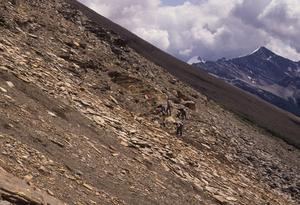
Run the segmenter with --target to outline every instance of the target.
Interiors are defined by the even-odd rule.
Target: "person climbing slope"
[[[166,115],[166,105],[163,105],[161,104],[157,106],[158,113],[162,116]]]
[[[187,118],[187,114],[185,109],[183,108],[179,108],[178,110],[177,117],[182,120],[188,119]]]
[[[183,132],[183,129],[184,125],[182,121],[181,120],[177,120],[179,121],[176,121],[175,125],[176,123],[176,135],[178,136],[182,136]]]
[[[172,114],[172,109],[173,105],[171,100],[168,98],[167,103],[166,110],[166,114],[169,116],[173,115]]]

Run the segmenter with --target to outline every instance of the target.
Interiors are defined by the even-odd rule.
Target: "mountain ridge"
[[[288,59],[278,55],[265,47],[261,47],[248,55],[230,59],[221,59],[214,62],[214,61],[205,62],[194,64],[194,66],[202,68],[208,72],[228,82],[229,83],[246,91],[260,97],[270,103],[294,114],[300,117],[300,97],[299,93],[300,85],[299,83],[300,79],[300,63]]]

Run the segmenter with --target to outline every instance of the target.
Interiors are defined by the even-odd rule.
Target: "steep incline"
[[[86,7],[75,0],[66,0],[95,22],[95,26],[98,26],[114,32],[121,36],[122,39],[126,40],[127,44],[141,55],[152,62],[162,67],[182,81],[214,100],[226,108],[230,110],[263,128],[269,130],[286,141],[300,148],[300,139],[299,135],[300,131],[300,119],[290,115],[283,111],[278,109],[266,102],[244,92],[200,70],[196,70],[187,64],[162,51],[131,33],[125,29],[105,18],[99,15]]]
[[[110,31],[101,27],[96,27],[94,22],[62,0],[24,0],[15,5],[10,1],[0,1],[0,63],[0,167],[53,196],[69,204],[234,204],[296,204],[300,201],[299,164],[300,154],[299,150],[232,114],[198,92],[177,80],[165,70],[141,56],[117,35]],[[188,112],[183,137],[175,137],[173,123],[176,118],[176,110],[183,106]],[[156,112],[156,106],[166,101],[169,96],[174,105],[172,117],[165,117]],[[4,198],[0,191],[0,200],[13,200]]]

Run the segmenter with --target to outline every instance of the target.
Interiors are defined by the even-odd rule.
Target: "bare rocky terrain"
[[[148,60],[131,47],[117,33],[98,26],[92,20],[63,0],[26,0],[22,1],[0,0],[0,179],[0,205],[43,204],[228,204],[232,205],[241,204],[278,205],[300,204],[300,153],[298,149],[224,108],[214,101],[175,78],[167,70]],[[175,136],[176,110],[183,107],[188,111],[182,138]],[[168,98],[173,102],[172,116],[161,116],[156,109],[158,105],[166,103]]]

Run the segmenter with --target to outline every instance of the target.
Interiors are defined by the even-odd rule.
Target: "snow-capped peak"
[[[258,48],[251,52],[249,55],[253,54],[260,50],[262,47],[258,47]]]
[[[268,55],[270,56],[274,54],[272,51],[267,48],[263,46],[261,46],[259,47],[251,52],[251,53],[244,55],[242,55],[236,58],[241,58],[257,54],[263,54]]]
[[[189,59],[187,63],[191,65],[193,64],[200,63],[206,63],[206,61],[202,59],[202,58],[198,56],[196,56],[192,57],[190,60]]]

